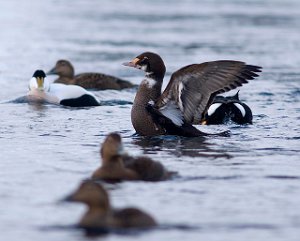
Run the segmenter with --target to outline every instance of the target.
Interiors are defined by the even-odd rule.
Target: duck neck
[[[157,101],[161,94],[161,90],[162,86],[163,78],[158,78],[156,77],[151,73],[147,74],[146,74],[144,79],[139,86],[139,88],[135,97],[134,101],[134,105],[140,105],[145,106],[150,102],[148,101],[153,101],[154,103]]]
[[[58,73],[59,77],[56,81],[56,83],[61,83],[68,82],[74,79],[75,74],[74,73],[74,69],[72,68],[67,68],[69,69],[65,69],[65,70]]]
[[[110,207],[94,206],[89,206],[88,211],[84,214],[79,223],[79,224],[81,227],[85,227],[102,226],[104,223],[105,225],[105,217],[109,214],[110,210]]]
[[[74,74],[75,75],[73,66],[68,66],[70,67],[66,68],[62,71],[61,70],[60,76],[66,78],[74,78]]]
[[[103,159],[102,166],[105,167],[113,167],[114,169],[119,168],[124,168],[124,164],[121,157],[119,156],[112,156],[114,157],[107,158],[103,157]]]

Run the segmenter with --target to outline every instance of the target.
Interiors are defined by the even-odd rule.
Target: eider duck
[[[157,225],[156,221],[148,214],[138,209],[133,207],[120,209],[113,209],[111,206],[108,194],[106,190],[98,183],[91,181],[84,181],[75,192],[68,196],[63,200],[73,202],[79,202],[84,203],[88,206],[88,210],[83,216],[78,224],[79,228],[90,229],[96,232],[98,228],[100,231],[105,230],[109,231],[109,230],[113,231],[113,229],[138,228],[149,228],[153,227]]]
[[[204,119],[209,106],[213,101],[216,95],[239,87],[258,76],[256,73],[261,72],[261,67],[258,66],[248,65],[243,62],[231,60],[222,60],[189,65],[184,67],[173,73],[169,82],[163,93],[161,93],[162,82],[166,71],[165,65],[161,57],[157,54],[149,52],[145,52],[133,59],[131,62],[123,63],[123,65],[143,70],[146,74],[138,89],[131,112],[131,120],[134,128],[138,134],[146,136],[165,135],[165,134],[192,137],[208,135],[195,128],[192,124],[200,124]]]
[[[203,124],[211,125],[212,124],[222,124],[230,120],[238,124],[252,124],[252,118],[253,120],[252,112],[249,106],[239,100],[239,91],[235,95],[226,97],[220,96],[216,96],[213,102],[209,108],[202,123]]]
[[[42,70],[36,70],[30,80],[29,85],[29,91],[26,97],[31,101],[37,101],[50,103],[54,104],[58,104],[71,107],[80,107],[95,106],[99,106],[99,102],[94,95],[83,88],[79,86],[74,85],[54,84],[50,84],[48,80],[44,71]]]
[[[74,75],[74,68],[70,62],[66,60],[58,60],[55,66],[51,70],[47,72],[47,75],[57,75],[60,77],[53,82],[55,83],[70,84],[74,85],[78,85],[86,89],[104,90],[108,89],[121,90],[127,88],[131,88],[136,86],[127,81],[120,79],[116,77],[100,73],[85,73]]]
[[[153,160],[147,157],[132,157],[124,153],[123,148],[121,137],[118,133],[110,133],[106,138],[100,150],[102,159],[102,164],[92,175],[92,179],[96,180],[100,179],[110,181],[133,180],[154,181],[158,181],[165,180],[171,177],[174,173],[167,171],[161,163]]]

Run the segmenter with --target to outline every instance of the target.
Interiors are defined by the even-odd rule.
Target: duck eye
[[[140,62],[140,65],[147,65],[148,63],[149,58],[148,57],[144,57]]]

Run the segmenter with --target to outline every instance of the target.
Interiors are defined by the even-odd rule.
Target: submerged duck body
[[[171,177],[172,173],[166,170],[162,164],[147,157],[132,157],[124,153],[121,139],[120,135],[116,133],[110,133],[106,138],[101,148],[102,165],[92,174],[92,179],[96,180],[101,179],[110,181],[133,180],[154,181],[158,181],[165,180]]]
[[[79,86],[72,85],[56,84],[50,84],[47,79],[45,72],[42,70],[37,70],[33,75],[30,81],[29,86],[29,91],[27,94],[28,100],[33,101],[44,102],[54,104],[58,104],[71,107],[79,107],[96,106],[100,106],[99,102],[95,96],[91,93],[87,91],[83,88]]]
[[[79,223],[78,226],[82,228],[89,229],[93,229],[94,231],[98,229],[102,231],[103,229],[108,230],[130,228],[149,228],[153,227],[157,225],[156,221],[148,214],[138,209],[133,207],[120,209],[115,209],[111,206],[108,194],[106,190],[99,184],[92,181],[86,181],[81,184],[77,190],[66,198],[65,201],[85,203],[88,207],[88,211],[84,214]]]
[[[148,136],[162,135],[166,134],[192,137],[209,135],[195,128],[192,124],[198,124],[204,121],[206,112],[213,101],[216,95],[239,87],[258,76],[257,72],[261,72],[261,67],[258,66],[248,65],[243,62],[230,60],[222,60],[189,65],[180,69],[172,74],[171,78],[165,90],[161,93],[162,84],[166,69],[163,60],[159,55],[149,52],[145,52],[123,65],[143,70],[145,73],[145,78],[141,83],[135,97],[131,113],[131,119],[133,126],[138,134]],[[219,133],[225,135],[228,133]]]
[[[208,124],[206,125],[215,124],[223,124],[227,121],[230,120],[238,124],[252,124],[252,118],[253,120],[252,112],[249,106],[239,100],[239,96],[237,91],[236,95],[232,96],[222,97],[224,96],[216,96],[216,97],[206,113],[205,118],[202,124]]]
[[[52,74],[59,75],[59,78],[54,81],[54,83],[59,83],[69,85],[77,85],[87,89],[105,90],[108,89],[121,90],[127,88],[131,88],[136,86],[125,80],[120,79],[116,77],[100,73],[85,73],[74,75],[74,68],[70,61],[64,60],[58,60],[56,64],[47,74],[50,75]]]

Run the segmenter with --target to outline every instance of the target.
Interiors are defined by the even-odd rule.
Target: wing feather
[[[158,101],[156,103],[156,108],[161,108],[170,101],[174,101],[181,111],[185,121],[188,123],[199,123],[203,119],[208,108],[216,95],[239,87],[258,76],[257,72],[261,72],[261,67],[252,65],[246,65],[244,62],[228,60],[222,60],[218,61],[207,62],[200,64],[194,64],[186,66],[173,73],[169,82],[165,90]]]

